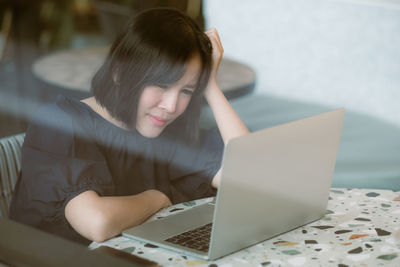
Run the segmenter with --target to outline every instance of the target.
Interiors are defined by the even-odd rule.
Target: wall
[[[254,68],[257,74],[257,83],[256,92],[329,105],[335,107],[344,107],[384,119],[400,126],[400,32],[400,0],[253,0],[249,1],[215,0],[206,0],[204,6],[207,27],[215,27],[219,30],[225,50],[225,56],[241,61]]]

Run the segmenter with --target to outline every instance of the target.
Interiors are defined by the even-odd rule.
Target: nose
[[[173,113],[177,110],[176,109],[178,102],[178,93],[173,90],[169,90],[165,91],[160,102],[159,106],[167,112],[169,113]]]

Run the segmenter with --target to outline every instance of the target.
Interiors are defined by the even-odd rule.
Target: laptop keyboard
[[[165,240],[167,242],[168,242],[193,249],[198,250],[203,252],[207,252],[209,249],[210,240],[212,225],[212,223],[210,223],[205,225],[183,233],[176,235]]]

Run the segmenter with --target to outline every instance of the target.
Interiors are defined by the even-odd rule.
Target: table
[[[34,63],[32,69],[36,77],[46,85],[49,85],[47,90],[58,90],[63,89],[67,93],[74,93],[83,97],[90,95],[91,79],[103,62],[108,51],[109,47],[100,46],[102,47],[92,47],[74,50],[66,50],[47,55],[41,58]],[[217,78],[220,86],[227,98],[233,98],[241,96],[250,92],[254,89],[255,83],[255,74],[253,70],[247,66],[231,59],[223,59],[221,63]]]
[[[93,243],[88,247],[92,249],[105,245],[156,261],[163,266],[300,266],[400,266],[400,191],[396,192],[388,190],[362,189],[350,189],[332,188],[325,216],[320,220],[309,224],[243,250],[213,261],[206,262],[193,257],[181,255],[158,247],[121,236],[114,238],[102,243]],[[155,220],[212,200],[212,197],[176,205],[163,210],[153,216],[148,220]]]

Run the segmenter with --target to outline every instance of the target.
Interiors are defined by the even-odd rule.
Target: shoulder
[[[73,117],[61,107],[67,99],[58,97],[56,102],[48,103],[41,106],[33,116],[27,130],[24,145],[27,145],[31,147],[49,152],[54,152],[63,154],[67,153],[71,150],[71,146],[73,142],[74,131],[73,122]]]
[[[63,110],[60,106],[58,101],[56,102],[47,103],[41,106],[33,116],[29,126],[38,126],[42,128],[46,128],[59,129],[59,132],[63,130],[71,124],[72,120],[71,116]]]

